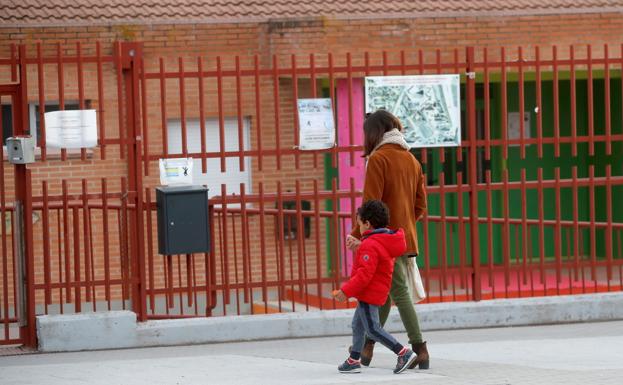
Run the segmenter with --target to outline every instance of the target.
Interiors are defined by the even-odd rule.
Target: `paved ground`
[[[508,384],[623,384],[623,321],[597,323],[431,332],[425,333],[432,357],[430,371],[411,370],[396,376],[391,371],[396,362],[393,354],[381,347],[377,349],[371,367],[358,374],[339,374],[335,367],[345,359],[350,340],[347,336],[188,346],[71,353],[41,354],[0,357],[0,384],[14,385],[29,384],[61,385],[84,384],[129,385],[148,384],[152,385],[221,384],[231,385],[266,384],[285,385],[308,384],[483,384],[487,385]],[[405,334],[396,334],[400,341],[406,341]]]

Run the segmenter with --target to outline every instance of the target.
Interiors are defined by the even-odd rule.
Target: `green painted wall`
[[[595,177],[604,177],[607,163],[612,166],[612,175],[623,175],[623,144],[619,142],[612,145],[612,156],[605,155],[605,143],[595,143],[595,156],[589,156],[588,144],[577,144],[577,156],[573,156],[571,143],[560,144],[560,157],[555,157],[554,144],[543,144],[543,158],[538,157],[538,145],[532,144],[526,147],[525,158],[521,157],[519,146],[509,146],[507,159],[503,159],[502,147],[493,147],[491,154],[492,182],[501,182],[504,169],[508,168],[510,181],[521,181],[521,170],[525,168],[527,181],[536,181],[538,169],[543,168],[543,180],[554,179],[555,168],[559,166],[561,179],[572,178],[572,166],[577,166],[578,178],[589,177],[589,165],[595,165]],[[439,185],[439,171],[444,170],[446,174],[446,185],[456,183],[456,149],[445,149],[445,164],[439,161],[439,149],[428,151],[428,162],[425,166],[430,185]],[[561,137],[571,136],[571,84],[569,80],[560,80],[558,101]],[[576,113],[577,135],[588,135],[588,85],[585,77],[576,81]],[[542,81],[542,128],[544,137],[554,137],[554,110],[553,81]],[[594,79],[592,96],[594,112],[594,135],[603,135],[605,131],[605,84],[603,79]],[[502,92],[500,83],[490,84],[491,134],[493,139],[502,139]],[[622,114],[621,79],[610,80],[610,95],[612,134],[623,133]],[[536,87],[534,81],[526,81],[524,85],[524,110],[530,114],[530,137],[537,138]],[[458,227],[455,223],[446,227],[447,260],[449,265],[457,264],[459,254]],[[588,187],[577,188],[578,204],[578,220],[590,221],[590,195]],[[433,267],[439,264],[439,225],[432,223],[429,229],[429,254]],[[562,188],[561,193],[562,220],[574,220],[573,199],[574,191],[570,188]],[[491,234],[493,246],[491,255],[495,263],[501,263],[503,258],[502,241],[502,225],[494,225]],[[606,187],[595,188],[595,221],[606,221]],[[510,236],[510,256],[513,260],[521,256],[522,226],[511,225]],[[517,82],[508,82],[506,88],[508,112],[519,112],[519,86]],[[531,219],[539,219],[538,189],[526,189],[527,217]],[[555,220],[555,189],[543,189],[544,218]],[[490,237],[487,224],[479,225],[480,253],[481,263],[486,263],[489,257],[488,242]],[[623,193],[623,188],[618,186],[612,188],[614,222],[623,222],[623,200],[617,198]],[[529,226],[528,256],[539,258],[539,226]],[[509,192],[510,218],[522,218],[521,190]],[[494,190],[491,195],[492,217],[503,218],[503,194]],[[554,258],[554,228],[546,227],[544,232],[545,258]],[[446,216],[458,215],[458,193],[445,193]],[[597,256],[605,257],[605,230],[596,230]],[[429,214],[440,215],[440,198],[438,194],[429,194]],[[488,196],[486,192],[480,192],[478,198],[479,216],[487,217]],[[590,250],[590,234],[588,230],[582,230],[583,249],[586,255]],[[479,117],[479,123],[484,119],[482,90],[477,88]],[[467,218],[469,214],[469,194],[465,193],[463,197],[463,215]],[[567,255],[567,234],[574,234],[563,231],[563,255]],[[424,244],[421,224],[418,228],[421,249]],[[465,235],[469,237],[469,223],[465,227]],[[463,138],[467,135],[466,125],[463,124]],[[467,184],[468,176],[466,172],[462,181]],[[470,252],[467,246],[466,256],[471,260]],[[465,150],[463,156],[464,161],[469,160]]]

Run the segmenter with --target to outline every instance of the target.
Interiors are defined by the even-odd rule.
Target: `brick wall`
[[[16,28],[0,28],[0,59],[10,56],[10,43],[28,44],[28,57],[37,57],[36,43],[42,43],[43,56],[57,55],[57,43],[61,43],[63,56],[75,56],[78,42],[83,56],[95,54],[95,42],[100,42],[103,55],[111,55],[113,41],[143,41],[146,72],[159,72],[161,57],[166,72],[178,71],[181,56],[185,71],[197,71],[197,56],[203,57],[204,70],[215,71],[219,55],[223,70],[235,70],[235,57],[239,56],[241,69],[252,69],[257,54],[261,68],[272,68],[273,54],[281,68],[292,68],[292,54],[296,54],[296,66],[309,66],[309,55],[314,53],[316,66],[327,66],[327,53],[333,53],[333,66],[345,66],[350,52],[352,65],[365,65],[364,52],[371,52],[368,63],[375,66],[383,63],[380,51],[388,51],[387,60],[392,65],[400,64],[399,50],[406,50],[406,60],[411,63],[418,62],[418,49],[422,50],[425,63],[434,63],[438,48],[443,61],[452,60],[456,52],[461,59],[467,46],[477,46],[477,57],[482,57],[482,47],[489,49],[489,57],[500,58],[499,47],[507,47],[508,58],[516,57],[516,48],[522,45],[524,58],[532,57],[536,46],[542,47],[544,57],[551,56],[551,45],[557,45],[559,57],[567,57],[570,44],[576,45],[579,56],[585,56],[587,43],[593,45],[592,56],[603,56],[603,45],[608,43],[610,51],[618,53],[622,42],[620,28],[623,23],[623,14],[570,14],[549,16],[365,20],[340,20],[321,18],[277,21],[259,24],[177,25],[135,25]],[[288,150],[295,144],[293,82],[291,76],[281,76],[278,83],[280,114],[275,113],[274,79],[264,75],[260,81],[260,101],[255,100],[254,77],[242,77],[242,114],[251,120],[251,146],[255,150],[259,139],[264,149],[275,149],[276,122],[279,117],[280,147]],[[73,157],[67,162],[55,158],[32,165],[34,194],[41,194],[41,181],[48,181],[49,195],[59,195],[62,177],[70,180],[70,193],[79,193],[82,178],[89,179],[89,191],[99,192],[101,178],[108,177],[110,192],[120,192],[120,178],[128,175],[126,159],[121,159],[119,145],[108,145],[106,159],[101,159],[100,149],[95,149],[85,162]],[[322,159],[315,163],[313,155],[303,154],[298,168],[293,155],[281,157],[282,168],[278,171],[275,156],[264,155],[262,171],[255,156],[252,160],[252,192],[257,193],[261,182],[266,193],[275,193],[279,182],[283,191],[294,191],[296,180],[300,181],[302,191],[312,191],[314,179],[322,189],[324,174]],[[85,97],[92,101],[94,108],[105,102],[107,138],[119,137],[118,100],[114,65],[104,65],[104,101],[99,101],[97,74],[94,63],[85,66]],[[152,79],[147,84],[147,121],[150,155],[163,152],[160,81]],[[315,272],[317,260],[322,262],[321,270],[325,271],[326,227],[321,225],[321,234],[316,234],[312,223],[312,236],[304,245],[306,267]],[[182,117],[178,79],[169,79],[164,82],[167,95],[165,110],[168,120]],[[199,118],[198,79],[186,78],[184,104],[186,118]],[[230,76],[223,80],[223,117],[237,116],[237,98],[235,78]],[[250,219],[252,270],[255,280],[261,277],[259,218]],[[64,100],[78,100],[76,66],[68,63],[64,69]],[[59,94],[57,66],[45,66],[45,100],[57,100]],[[205,118],[219,118],[216,96],[217,81],[212,79],[204,83],[206,93]],[[35,222],[35,252],[37,260],[37,283],[44,282],[42,264],[42,221]],[[275,223],[272,217],[265,225],[267,261],[276,260],[278,246],[274,243]],[[93,242],[96,279],[103,276],[103,242],[96,236]],[[35,102],[39,99],[36,65],[29,68],[29,101]],[[152,161],[144,181],[146,187],[158,186],[157,161]],[[298,80],[299,97],[312,97],[311,83],[307,77]],[[12,201],[12,178],[6,162],[6,202]],[[64,252],[55,246],[51,271],[57,271],[62,264],[59,260]],[[230,280],[242,269],[240,260],[235,263],[230,255]],[[235,246],[227,244],[229,254],[242,255],[242,240],[238,239]],[[10,82],[10,72],[5,65],[0,74],[0,84]],[[157,265],[155,287],[163,287],[162,266]],[[267,270],[269,280],[276,278],[276,263],[269,263]],[[56,223],[49,227],[53,242],[61,230]],[[110,247],[118,254],[119,245],[118,234],[114,234]],[[101,231],[101,214],[94,214],[95,232]],[[295,272],[302,261],[295,250],[292,267]],[[259,117],[263,127],[260,139],[255,128]],[[122,264],[119,255],[110,268],[118,270]],[[321,257],[316,255],[316,238],[320,243]],[[256,113],[256,102],[261,104],[260,117]],[[221,245],[217,244],[216,254],[221,253]],[[78,253],[85,252],[82,244]]]

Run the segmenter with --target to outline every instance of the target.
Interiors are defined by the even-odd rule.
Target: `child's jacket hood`
[[[406,243],[404,231],[403,229],[393,230],[382,228],[381,229],[377,229],[366,232],[362,235],[362,240],[367,240],[375,245],[375,247],[381,247],[385,249],[391,258],[396,258],[406,252]]]

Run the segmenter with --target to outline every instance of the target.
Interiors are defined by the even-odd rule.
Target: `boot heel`
[[[429,369],[430,367],[430,363],[427,359],[427,361],[423,361],[419,363],[419,369]]]

